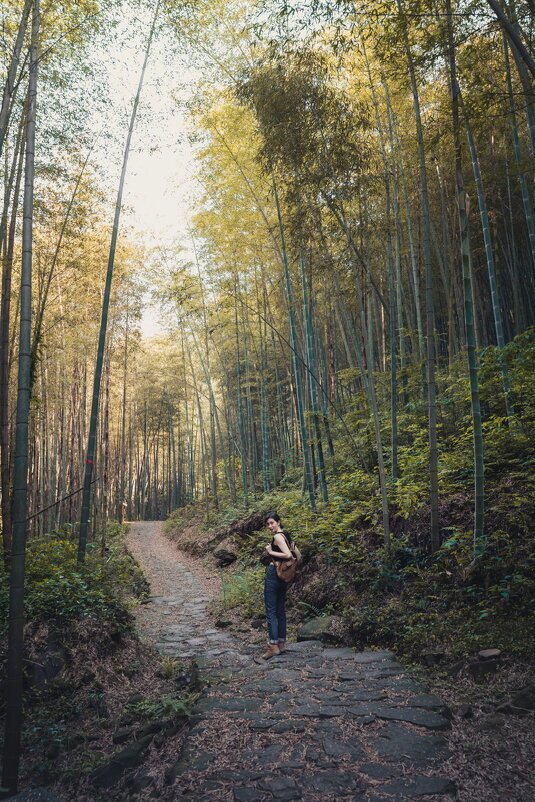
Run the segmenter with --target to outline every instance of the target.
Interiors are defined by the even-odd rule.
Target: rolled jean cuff
[[[269,645],[278,645],[279,642],[283,642],[282,641],[274,640],[269,639],[268,641]]]

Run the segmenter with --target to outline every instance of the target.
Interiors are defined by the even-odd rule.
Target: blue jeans
[[[286,641],[286,621],[285,602],[288,584],[282,580],[277,576],[275,567],[271,564],[267,569],[265,578],[264,591],[264,599],[268,630],[268,639],[270,644],[277,644]]]

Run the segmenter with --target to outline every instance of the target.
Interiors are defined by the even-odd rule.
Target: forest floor
[[[470,687],[461,680],[439,681],[400,664],[391,652],[326,647],[318,642],[290,643],[285,653],[262,665],[254,661],[260,650],[246,621],[221,629],[210,614],[210,602],[220,591],[221,570],[180,551],[164,536],[161,522],[132,523],[128,547],[145,572],[153,593],[150,603],[137,607],[136,617],[141,636],[164,654],[177,660],[196,659],[207,691],[193,711],[192,727],[182,752],[166,770],[166,786],[160,788],[161,800],[190,799],[199,802],[252,802],[273,799],[300,799],[315,802],[342,799],[367,802],[403,801],[417,797],[433,800],[455,797],[462,802],[469,800],[531,802],[535,796],[535,781],[529,769],[535,755],[535,737],[530,719],[495,714],[487,688]]]

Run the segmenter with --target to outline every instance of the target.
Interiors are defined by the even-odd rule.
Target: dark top
[[[282,552],[281,548],[276,544],[274,536],[271,543],[271,548],[273,551]],[[289,550],[291,545],[290,541],[287,535],[282,531],[275,534],[282,534],[286,540]],[[290,558],[272,556],[272,560],[279,561],[287,560]]]

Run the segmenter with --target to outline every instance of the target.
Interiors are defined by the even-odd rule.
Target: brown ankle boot
[[[278,643],[279,652],[282,652],[285,648],[286,642],[284,641]]]
[[[261,659],[267,660],[279,654],[280,652],[279,646],[276,644],[268,644],[266,651],[261,655]]]

